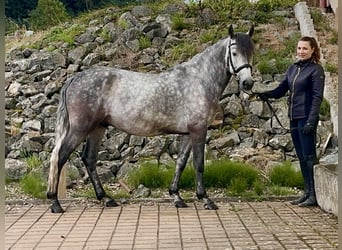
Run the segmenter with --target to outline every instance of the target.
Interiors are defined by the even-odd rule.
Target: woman
[[[299,159],[301,171],[304,181],[304,193],[300,198],[291,202],[291,204],[303,207],[308,206],[313,206],[317,205],[316,196],[314,186],[314,177],[313,166],[318,163],[316,152],[316,134],[319,117],[320,104],[323,98],[325,76],[323,68],[320,63],[320,51],[316,40],[312,37],[304,36],[298,41],[297,48],[297,61],[287,69],[285,79],[273,90],[259,94],[259,98],[264,101],[270,98],[278,98],[283,97],[289,90],[288,105],[288,113],[290,120],[290,125],[291,135],[298,159]]]

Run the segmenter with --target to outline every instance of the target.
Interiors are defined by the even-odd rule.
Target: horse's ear
[[[248,32],[247,33],[251,38],[254,32],[254,24],[252,24]]]
[[[231,23],[228,29],[228,33],[230,37],[233,37],[234,33],[234,29],[232,24]]]

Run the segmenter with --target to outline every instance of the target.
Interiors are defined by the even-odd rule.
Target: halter
[[[234,72],[229,72],[233,74],[237,81],[238,79],[239,81],[239,76],[237,75],[242,69],[246,68],[250,68],[252,71],[252,67],[251,65],[247,63],[242,65],[237,68],[235,68],[234,64],[233,64],[231,52],[231,48],[233,45],[237,45],[237,43],[231,43],[231,39],[230,37],[229,42],[228,49],[226,53],[226,61],[228,57],[230,59],[226,63],[229,71],[229,66],[230,64]]]

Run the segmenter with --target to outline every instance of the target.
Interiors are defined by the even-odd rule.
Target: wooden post
[[[62,169],[60,176],[58,188],[58,199],[65,199],[66,197],[66,178],[67,168],[67,164],[65,164],[65,165]]]

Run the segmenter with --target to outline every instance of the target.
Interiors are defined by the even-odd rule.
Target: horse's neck
[[[199,76],[202,76],[202,80],[203,78],[207,87],[211,90],[216,91],[215,95],[220,96],[224,90],[228,83],[231,77],[231,75],[228,70],[226,64],[225,55],[226,57],[226,49],[227,39],[221,40],[194,57],[193,59],[188,62],[189,67],[197,68]]]

